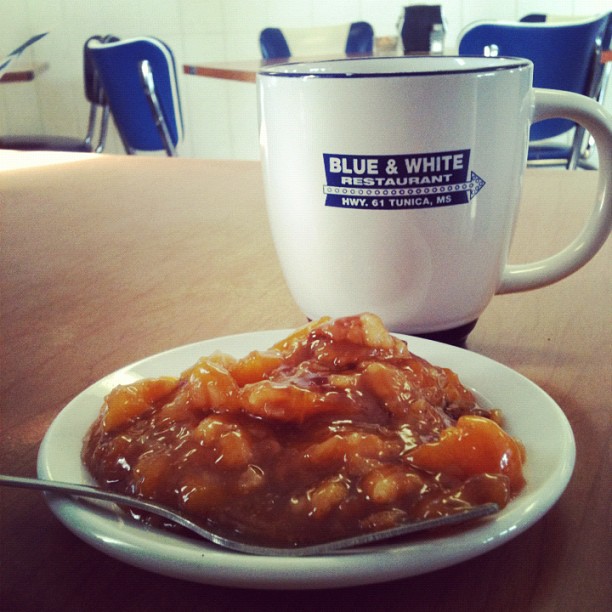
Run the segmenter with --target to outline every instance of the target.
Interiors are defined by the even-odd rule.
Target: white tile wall
[[[365,20],[373,25],[376,35],[396,34],[396,22],[403,6],[411,3],[406,0],[234,0],[56,0],[0,0],[0,55],[7,53],[32,34],[49,29],[50,34],[24,55],[24,61],[49,61],[50,69],[32,83],[0,85],[0,134],[38,133],[84,135],[88,109],[82,93],[82,44],[89,35],[112,33],[122,38],[141,35],[154,35],[164,40],[174,51],[179,70],[183,63],[256,59],[260,57],[258,42],[259,31],[267,26],[299,27]],[[251,84],[188,76],[181,73],[179,78],[186,124],[186,138],[180,150],[182,155],[195,157],[256,159],[258,155],[255,87]],[[447,46],[453,47],[462,28],[473,21],[484,19],[517,19],[526,13],[545,12],[583,16],[611,10],[609,0],[441,0],[448,23]],[[107,151],[121,153],[122,149],[118,136],[112,131]],[[606,105],[612,104],[611,94]]]

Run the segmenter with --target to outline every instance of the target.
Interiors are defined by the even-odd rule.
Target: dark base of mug
[[[468,336],[476,325],[478,319],[475,320],[460,326],[451,329],[428,333],[418,334],[411,334],[415,336],[460,347],[464,346]]]

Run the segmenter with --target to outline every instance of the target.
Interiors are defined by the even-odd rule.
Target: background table
[[[0,251],[1,347],[1,395],[0,470],[25,477],[35,475],[37,450],[47,427],[65,404],[90,384],[123,365],[174,346],[231,333],[298,326],[305,321],[283,282],[267,228],[259,163],[82,155],[78,161],[19,168],[48,157],[2,152],[0,168],[10,162],[16,169],[0,171],[1,229]],[[293,592],[239,590],[190,583],[155,575],[117,561],[79,541],[52,516],[39,492],[1,489],[1,608],[8,611],[137,610],[388,610],[604,611],[611,601],[609,536],[611,297],[610,243],[585,268],[556,285],[528,293],[495,297],[468,340],[468,348],[514,368],[545,389],[561,406],[573,426],[577,443],[577,465],[567,491],[547,515],[526,532],[496,550],[456,566],[397,582],[338,590]],[[526,174],[523,206],[512,257],[515,261],[549,254],[572,237],[590,205],[596,173],[530,169]]]
[[[307,61],[313,61],[329,59],[339,59],[336,57],[316,57],[312,58],[287,58],[276,60],[249,60],[225,62],[193,62],[183,65],[183,72],[188,75],[198,76],[245,82],[255,83],[257,73],[262,67],[280,63]],[[612,61],[612,50],[607,50],[602,52],[601,61],[604,63]],[[387,55],[394,56],[398,55],[398,51],[384,52],[374,54],[378,56],[383,56]],[[367,57],[369,54],[357,54],[349,57]],[[426,53],[415,53],[414,55],[426,55]]]
[[[24,65],[19,68],[11,69],[4,73],[0,77],[0,83],[4,84],[7,83],[31,81],[49,69],[49,65],[46,61],[37,63]]]
[[[183,65],[183,73],[190,75],[255,83],[257,72],[262,66],[266,65],[263,60],[246,60],[239,62],[220,62],[189,64]]]
[[[397,55],[397,53],[383,52],[379,53],[359,53],[344,55],[340,57],[336,55],[263,59],[240,60],[221,62],[194,62],[183,65],[183,73],[189,75],[255,83],[257,72],[263,67],[277,64],[321,61],[339,59],[351,59],[387,55]]]

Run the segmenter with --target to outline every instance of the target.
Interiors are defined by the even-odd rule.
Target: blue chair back
[[[345,50],[347,54],[363,54],[372,53],[373,51],[374,32],[372,27],[367,21],[353,22],[350,27]]]
[[[287,42],[280,28],[265,28],[260,35],[260,47],[263,59],[289,58],[291,55]]]
[[[90,43],[95,40],[100,43],[118,42],[120,39],[113,35],[107,35],[103,36],[95,35],[87,39],[83,48],[83,69],[84,91],[86,99],[91,103],[101,105],[106,104],[106,99],[103,87],[94,64],[89,47]]]
[[[183,123],[175,61],[171,50],[163,41],[150,37],[145,37],[104,44],[93,42],[88,47],[102,83],[116,125],[128,153],[139,151],[152,151],[165,150],[171,154],[164,138],[164,129],[166,130],[173,149],[183,138]],[[143,62],[149,69],[148,74],[152,79],[160,116],[156,117],[152,101],[147,88],[147,79],[143,77]]]
[[[460,35],[459,55],[493,55],[522,57],[531,60],[534,65],[534,86],[568,91],[590,96],[594,67],[598,59],[598,50],[605,32],[608,19],[608,14],[593,19],[569,23],[564,22],[556,23],[518,22],[477,23],[469,27]],[[547,139],[567,132],[575,126],[572,121],[560,119],[549,119],[531,125],[530,140]]]
[[[347,55],[354,54],[362,54],[373,53],[374,32],[372,27],[368,22],[361,21],[351,23],[349,29],[344,50]],[[260,48],[263,59],[277,59],[288,58],[293,55],[283,32],[280,28],[265,28],[260,35]],[[320,53],[324,54],[326,50],[322,49]]]

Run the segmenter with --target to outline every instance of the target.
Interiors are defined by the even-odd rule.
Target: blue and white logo
[[[409,155],[362,156],[323,153],[326,178],[324,189],[326,206],[359,209],[383,209],[387,210],[418,209],[458,205],[469,203],[485,185],[485,181],[469,168],[470,150],[458,150],[454,151]]]

